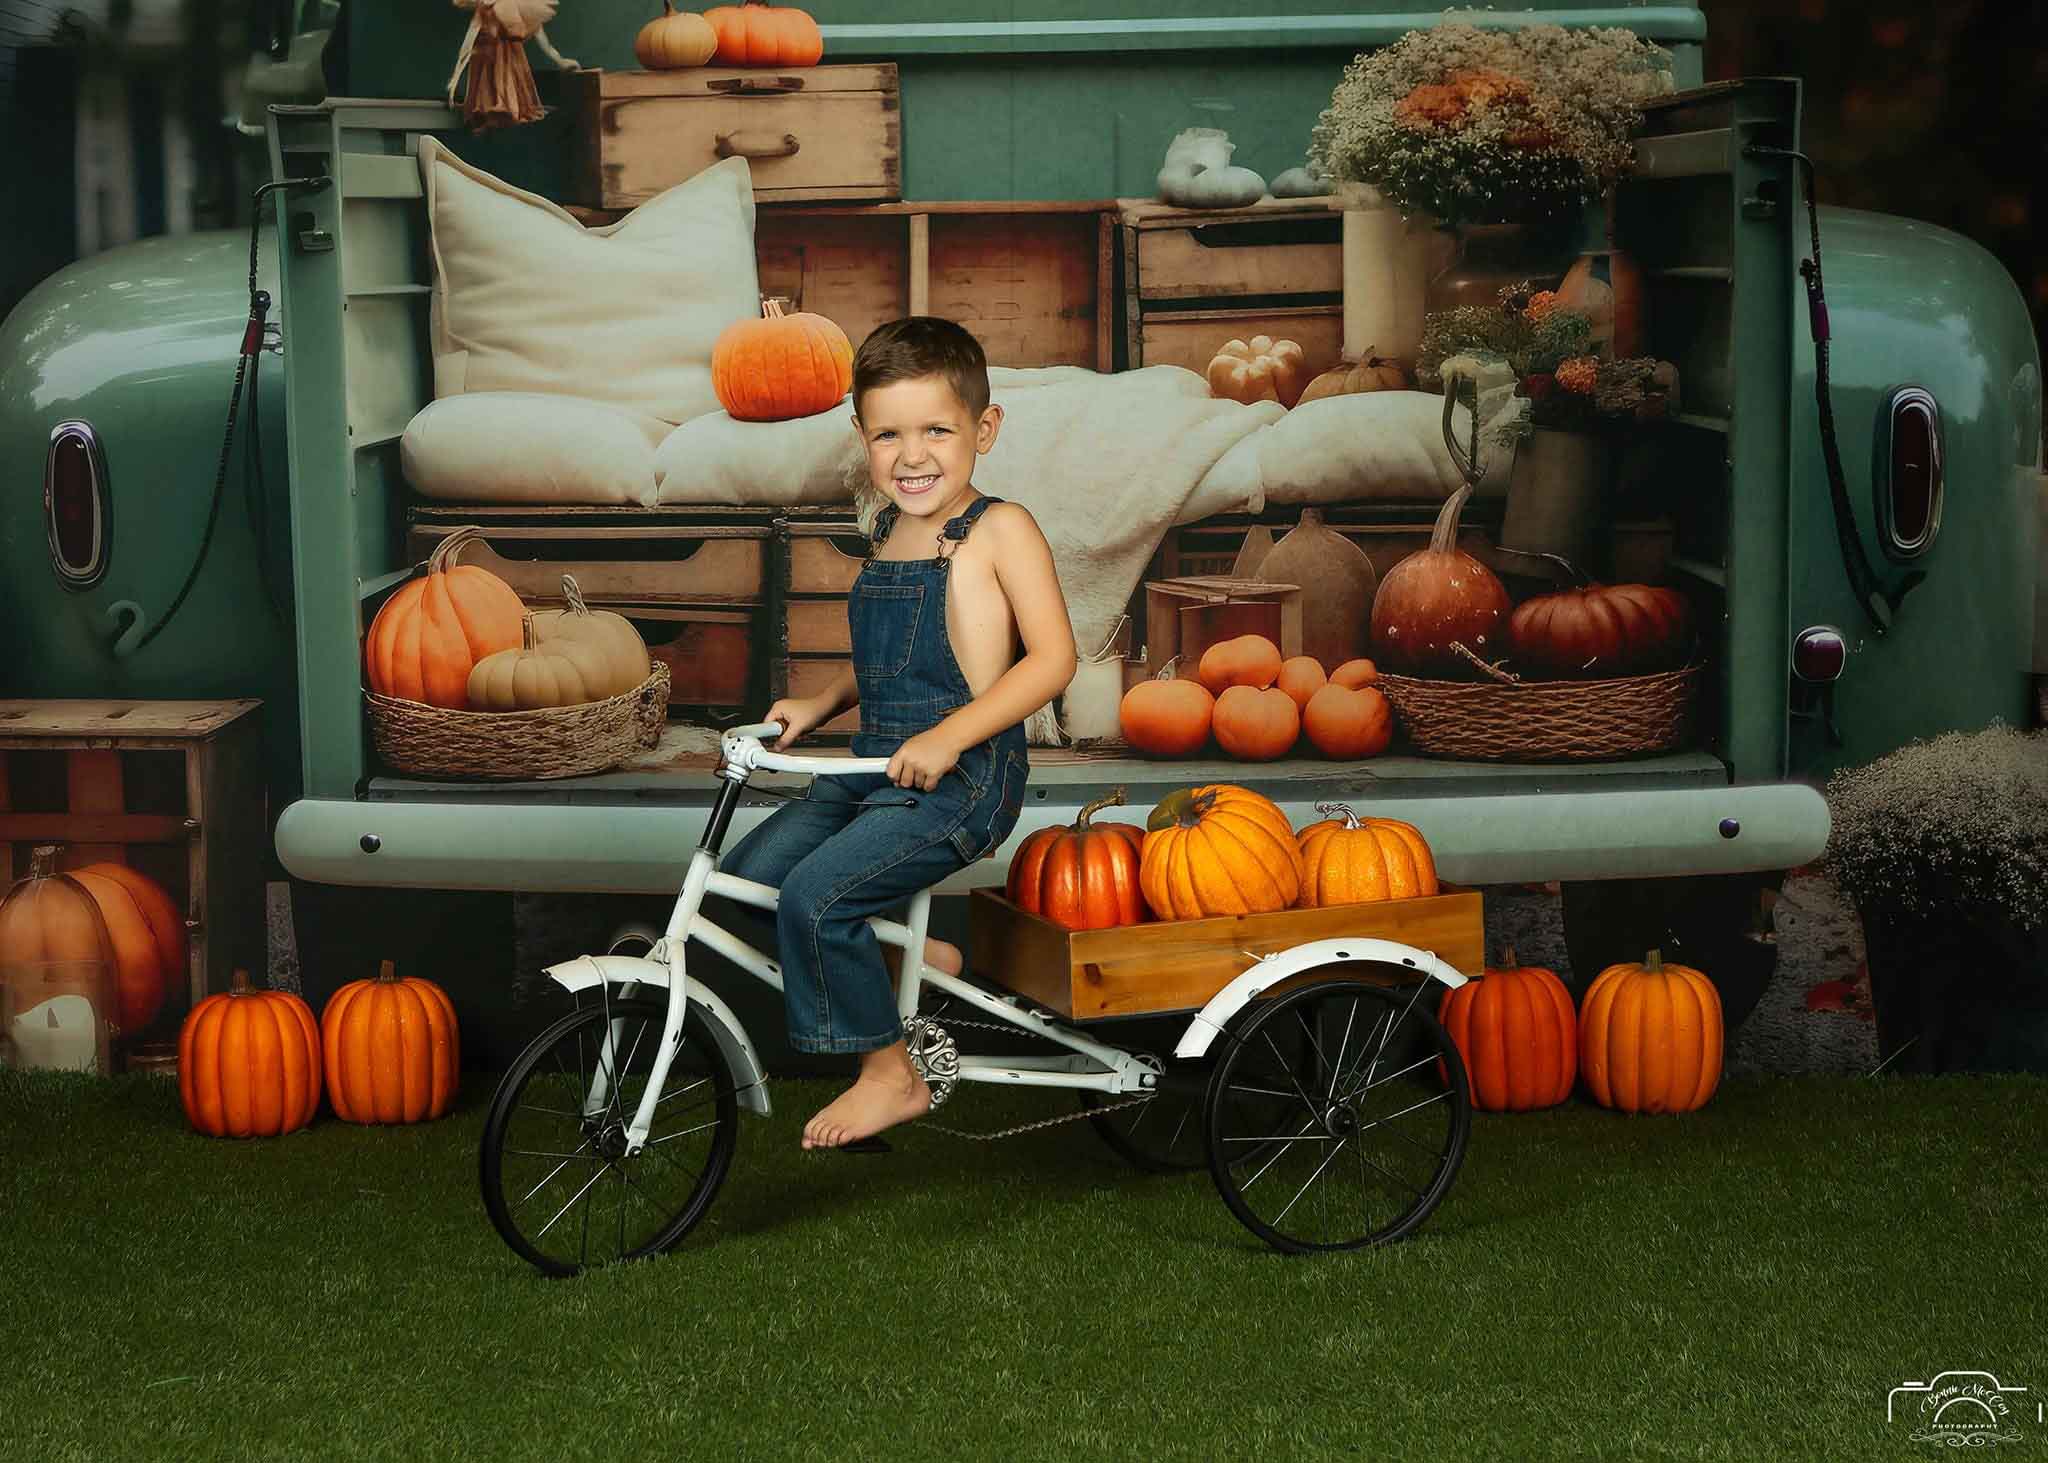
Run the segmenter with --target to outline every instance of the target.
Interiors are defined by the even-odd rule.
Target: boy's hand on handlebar
[[[772,750],[785,750],[825,719],[822,708],[815,705],[810,698],[784,698],[771,705],[761,719],[781,723],[784,729],[782,734],[772,745]]]
[[[886,775],[898,787],[934,790],[943,776],[957,764],[961,749],[935,729],[915,736],[904,742],[889,760]]]

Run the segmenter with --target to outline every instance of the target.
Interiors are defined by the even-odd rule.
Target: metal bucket
[[[1597,434],[1538,427],[1519,444],[1510,477],[1500,537],[1501,548],[1528,554],[1557,555],[1583,569],[1588,568],[1602,528],[1612,464],[1611,446],[1606,437]]]

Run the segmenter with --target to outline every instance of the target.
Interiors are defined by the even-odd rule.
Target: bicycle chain
[[[911,1125],[967,1140],[989,1141],[1072,1122],[1150,1102],[1157,1093],[1147,1093],[1116,1104],[1082,1108],[1075,1112],[1029,1122],[993,1132],[982,1133],[952,1128],[926,1119],[918,1119]],[[947,1028],[982,1029],[1013,1034],[1020,1032],[1050,1042],[1050,1038],[1012,1024],[955,1018],[943,1023]]]

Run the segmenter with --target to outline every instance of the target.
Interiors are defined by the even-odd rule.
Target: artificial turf
[[[1946,1370],[1985,1369],[2012,1387],[2022,1453],[2048,1447],[2048,1247],[2041,1239],[2048,1081],[2026,1078],[1733,1079],[1696,1115],[1628,1118],[1576,1101],[1541,1114],[1477,1115],[1459,1181],[1416,1238],[1381,1251],[1290,1259],[1268,1250],[1228,1214],[1206,1173],[1156,1178],[1127,1168],[1081,1122],[984,1145],[917,1128],[897,1132],[893,1154],[859,1157],[799,1150],[800,1126],[837,1084],[778,1081],[772,1118],[744,1118],[734,1170],[706,1221],[668,1257],[565,1281],[541,1280],[501,1245],[477,1197],[476,1146],[492,1079],[473,1075],[449,1118],[412,1128],[353,1127],[328,1116],[281,1140],[211,1141],[186,1128],[172,1082],[0,1071],[0,1211],[1,1457],[982,1458],[1851,1458],[1928,1456],[1885,1411],[1890,1389]],[[978,1130],[1065,1110],[1066,1095],[971,1087],[935,1116]]]

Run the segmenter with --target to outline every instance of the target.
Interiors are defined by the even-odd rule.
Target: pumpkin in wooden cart
[[[1699,969],[1662,962],[1660,951],[1652,949],[1642,964],[1624,963],[1606,967],[1587,990],[1580,1008],[1580,1066],[1589,1093],[1603,1107],[1638,1113],[1678,1113],[1700,1109],[1715,1093],[1723,1068],[1724,1025],[1718,990]]]
[[[823,36],[812,15],[797,7],[770,5],[763,0],[741,0],[740,4],[715,6],[702,13],[717,37],[716,64],[730,66],[756,65],[801,67],[817,65],[823,53]]]
[[[812,416],[841,404],[851,388],[853,349],[843,329],[827,317],[811,312],[788,312],[781,298],[764,299],[761,318],[738,321],[726,327],[714,344],[712,358],[713,387],[718,400],[732,418],[750,421],[780,421]]]
[[[1249,340],[1234,338],[1221,345],[1204,372],[1213,396],[1249,404],[1271,399],[1290,409],[1295,404],[1312,377],[1300,343],[1257,334]]]
[[[595,648],[606,669],[596,690],[600,698],[631,691],[642,684],[653,669],[644,639],[627,618],[612,611],[589,609],[573,576],[565,573],[560,579],[567,608],[534,612],[531,616],[536,644],[554,645],[564,640],[577,640]]]
[[[1471,679],[1477,672],[1453,647],[1459,643],[1482,659],[1502,641],[1512,603],[1505,588],[1489,568],[1457,547],[1459,516],[1472,490],[1465,484],[1449,496],[1436,519],[1429,544],[1393,565],[1381,583],[1371,611],[1372,642],[1379,662],[1398,670],[1421,677]]]
[[[1042,829],[1028,836],[1011,861],[1005,885],[1009,903],[1069,929],[1099,929],[1139,923],[1148,916],[1138,880],[1145,830],[1122,822],[1093,823],[1090,818],[1102,808],[1124,804],[1124,789],[1084,805],[1074,823]]]
[[[366,1124],[407,1124],[440,1118],[452,1107],[460,1077],[459,1033],[454,1009],[446,993],[432,981],[410,976],[400,979],[391,960],[383,960],[376,978],[345,983],[329,998],[320,1021],[323,1072],[329,1103],[340,1120]]]
[[[451,709],[467,708],[470,671],[486,655],[520,646],[525,607],[515,590],[490,570],[457,562],[463,550],[480,539],[481,529],[469,525],[446,536],[430,554],[425,574],[398,587],[379,610],[365,639],[365,665],[368,688],[381,695]]]
[[[1375,356],[1368,350],[1364,359],[1354,362],[1344,362],[1316,376],[1303,391],[1297,404],[1302,404],[1325,397],[1388,390],[1406,390],[1411,385],[1398,361]]]
[[[1529,1111],[1558,1105],[1571,1095],[1577,1071],[1579,1040],[1577,1016],[1569,990],[1551,970],[1519,966],[1510,946],[1500,967],[1493,967],[1446,994],[1437,1014],[1468,1068],[1473,1106],[1484,1111]]]
[[[1269,912],[1293,907],[1302,886],[1301,854],[1285,814],[1271,800],[1241,785],[1219,784],[1178,790],[1161,801],[1150,814],[1140,870],[1141,889],[1152,912],[1163,920]]]
[[[1315,807],[1327,817],[1302,829],[1297,837],[1305,874],[1297,903],[1306,908],[1433,896],[1440,890],[1432,851],[1417,827],[1399,820],[1358,816],[1346,803],[1322,802]]]
[[[1124,694],[1119,707],[1119,726],[1126,743],[1141,752],[1156,757],[1182,757],[1199,749],[1209,740],[1216,697],[1197,680],[1175,678],[1171,661],[1156,677],[1139,683]]]
[[[634,54],[643,68],[653,70],[699,67],[708,64],[718,48],[718,33],[702,14],[676,10],[672,0],[663,0],[663,13],[641,27],[634,40]]]
[[[1509,620],[1509,636],[1515,665],[1537,674],[1576,678],[1616,677],[1673,669],[1684,663],[1692,643],[1692,619],[1689,601],[1675,590],[1642,584],[1602,585],[1598,583],[1535,596],[1515,608]]]
[[[231,990],[204,998],[187,1016],[180,1031],[178,1065],[181,1102],[189,1122],[198,1132],[215,1137],[277,1136],[306,1126],[316,1113],[322,1090],[322,1063],[319,1031],[309,1006],[294,993],[253,989],[244,970],[235,970]]]

